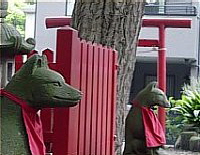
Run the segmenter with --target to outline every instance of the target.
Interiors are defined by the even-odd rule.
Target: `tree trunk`
[[[144,1],[142,0],[100,0],[103,2],[99,2],[98,0],[76,0],[73,15],[72,27],[79,31],[79,37],[83,39],[115,48],[118,52],[119,56],[118,63],[119,63],[118,78],[117,101],[117,119],[116,117],[117,125],[117,129],[116,133],[117,137],[116,142],[116,149],[118,155],[121,151],[122,142],[124,138],[125,111],[126,105],[129,100],[129,93],[131,85],[133,74],[136,57],[136,46],[141,25],[141,18],[142,20]]]

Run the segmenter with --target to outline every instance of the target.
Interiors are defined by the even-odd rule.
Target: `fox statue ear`
[[[48,62],[46,56],[34,55],[28,59],[25,63],[16,74],[20,76],[27,76],[33,74],[37,68],[40,68],[45,67],[43,68],[48,68]]]
[[[144,88],[149,91],[150,91],[154,89],[155,88],[157,88],[157,84],[159,84],[155,81],[151,82]]]

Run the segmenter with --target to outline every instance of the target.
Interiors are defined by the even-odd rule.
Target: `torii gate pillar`
[[[157,40],[139,40],[139,45],[137,46],[155,47],[159,47],[158,53],[157,68],[157,77],[159,88],[166,92],[166,40],[165,42],[166,36],[166,28],[191,28],[191,20],[185,19],[144,19],[142,25],[142,27],[155,27],[159,29],[159,39]],[[166,113],[164,108],[160,108],[159,106],[158,113],[158,118],[164,130],[165,130]]]

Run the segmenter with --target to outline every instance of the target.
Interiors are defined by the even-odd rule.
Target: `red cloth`
[[[140,106],[138,101],[134,101],[133,104],[134,107],[137,107],[141,108],[143,121],[145,133],[146,141],[146,146],[149,147],[156,147],[161,146],[165,144],[166,144],[166,140],[164,131],[157,117],[153,111],[150,107],[146,107]]]
[[[3,96],[4,96],[15,102],[17,105],[21,106],[22,110],[23,118],[26,129],[26,131],[28,135],[29,145],[32,155],[45,155],[45,151],[46,149],[44,143],[42,131],[42,126],[40,118],[37,112],[38,112],[37,110],[29,106],[28,106],[27,102],[13,94],[3,89],[0,90],[0,95]]]

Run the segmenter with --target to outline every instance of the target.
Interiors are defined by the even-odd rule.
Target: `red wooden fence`
[[[114,155],[114,143],[115,125],[116,91],[117,65],[117,53],[112,49],[78,39],[78,32],[70,28],[61,28],[57,30],[56,63],[53,63],[53,52],[49,50],[43,51],[43,54],[47,55],[49,62],[49,66],[63,75],[67,83],[82,91],[84,95],[80,103],[76,107],[66,108],[44,109],[42,110],[41,115],[43,126],[45,143],[47,147],[47,152],[51,152],[54,155]],[[16,56],[16,70],[19,69],[22,64],[22,60],[21,56]]]

